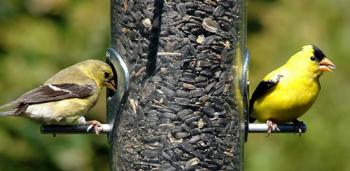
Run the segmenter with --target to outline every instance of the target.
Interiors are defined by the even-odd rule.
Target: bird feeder
[[[249,55],[246,45],[246,2],[242,0],[210,1],[186,1],[138,0],[127,1],[111,0],[111,48],[107,50],[107,62],[112,66],[117,76],[118,91],[114,92],[107,92],[107,105],[108,121],[103,126],[103,132],[107,133],[111,148],[111,170],[242,170],[244,142],[247,138],[248,132],[267,132],[267,124],[248,124],[248,77]],[[42,133],[86,133],[87,126],[57,126],[47,125],[42,127]],[[296,132],[295,127],[288,125],[279,125],[280,132]],[[94,133],[93,129],[87,133]]]

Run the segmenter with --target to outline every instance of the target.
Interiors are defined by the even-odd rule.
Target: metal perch
[[[87,129],[89,125],[43,125],[41,128],[41,132],[45,134],[68,134],[87,133],[93,133],[94,135],[95,131],[94,128],[93,128],[88,131],[87,130]],[[111,130],[111,126],[108,124],[102,124],[101,126],[102,130],[101,133],[109,133]]]
[[[305,133],[307,129],[307,126],[303,123],[299,123],[301,124],[277,124],[278,130],[272,130],[272,133]],[[268,125],[263,123],[258,123],[260,124],[249,124],[248,129],[250,133],[266,133],[268,129]]]

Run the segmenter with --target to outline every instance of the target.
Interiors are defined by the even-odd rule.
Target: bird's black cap
[[[312,45],[314,50],[313,54],[314,52],[314,57],[318,60],[316,61],[321,61],[325,56],[325,55],[319,48],[314,45]]]

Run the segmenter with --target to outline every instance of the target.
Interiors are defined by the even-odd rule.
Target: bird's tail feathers
[[[15,101],[13,101],[4,105],[0,106],[0,110],[5,110],[7,111],[0,112],[0,116],[7,116],[16,115],[16,110],[18,109],[15,109],[17,105],[17,102]]]
[[[12,102],[5,104],[1,106],[0,107],[0,111],[1,109],[12,108],[12,109],[15,108],[17,106],[17,102],[16,101],[12,101]]]
[[[8,111],[0,112],[0,116],[8,116],[17,115],[15,114],[16,110],[12,110]]]

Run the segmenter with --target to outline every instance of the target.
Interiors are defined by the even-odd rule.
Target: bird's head
[[[298,52],[294,55],[291,58],[287,63],[287,65],[291,65],[297,69],[302,70],[306,70],[317,75],[318,76],[322,74],[324,72],[332,71],[336,69],[336,65],[332,63],[319,48],[313,45],[305,45],[307,46],[303,46],[302,50]]]
[[[116,85],[114,79],[114,75],[113,71],[109,65],[107,64],[102,67],[103,71],[101,72],[103,72],[104,80],[103,85],[107,87],[107,88],[111,90],[116,91]]]
[[[114,74],[112,69],[107,63],[97,60],[88,60],[86,61],[81,63],[82,69],[82,70],[86,70],[84,72],[97,82],[98,85],[104,86],[111,90],[116,91],[116,85],[114,81]]]

